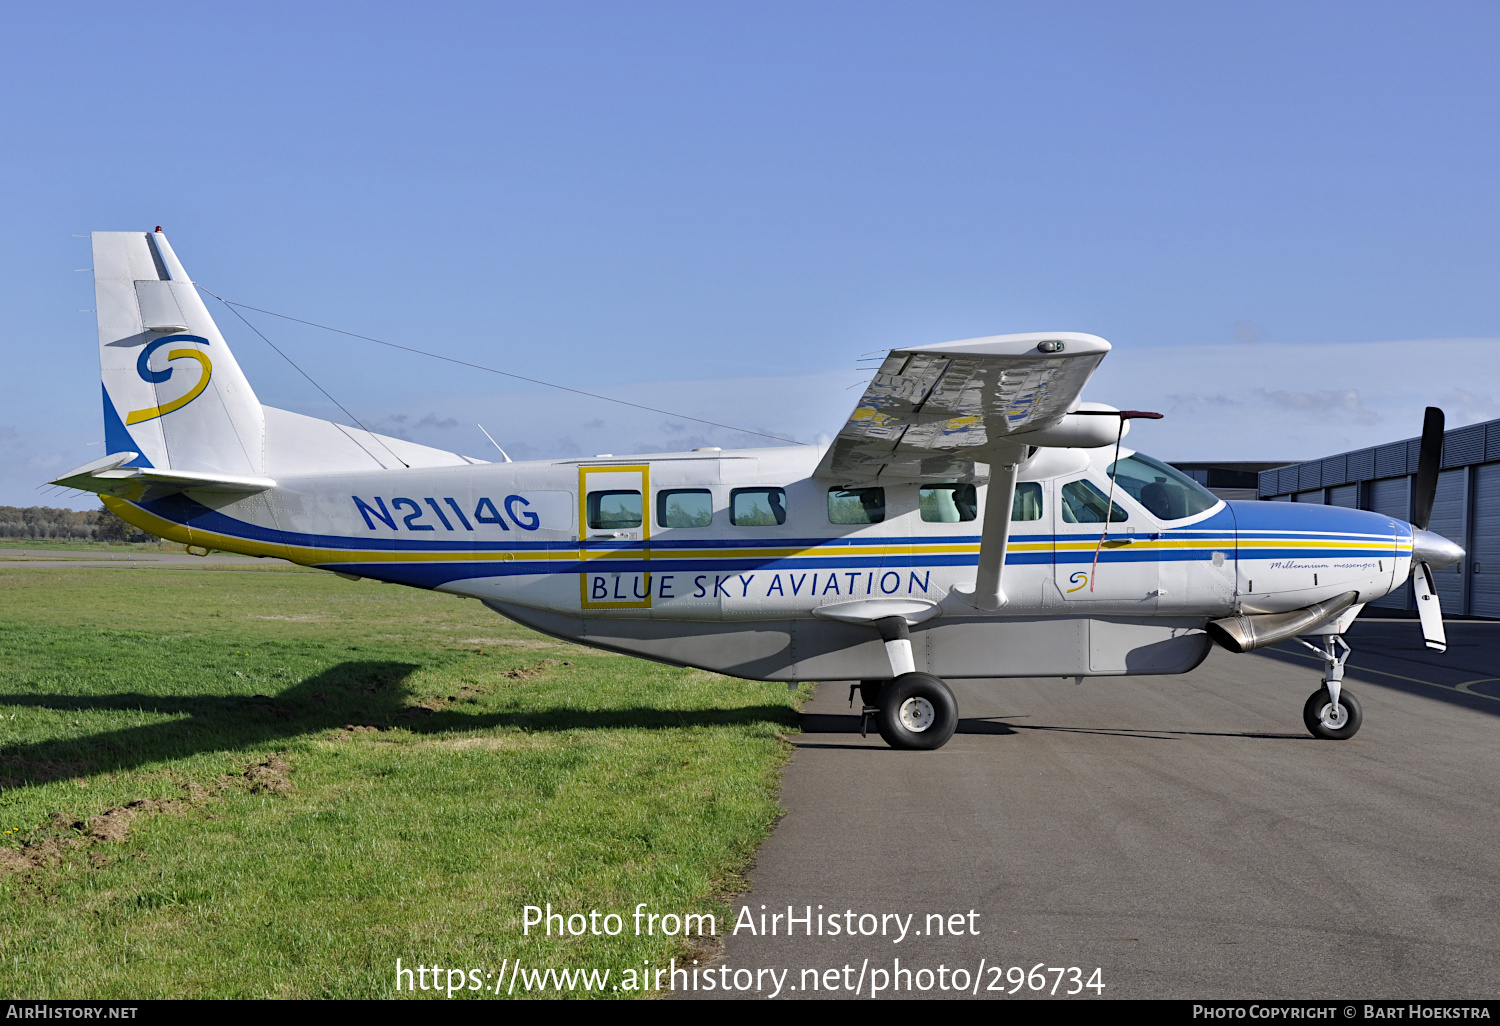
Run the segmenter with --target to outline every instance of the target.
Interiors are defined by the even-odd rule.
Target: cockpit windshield
[[[1119,460],[1108,468],[1107,473],[1116,479],[1117,486],[1127,492],[1160,520],[1176,520],[1190,517],[1209,509],[1218,503],[1219,499],[1197,482],[1176,469],[1140,452]]]

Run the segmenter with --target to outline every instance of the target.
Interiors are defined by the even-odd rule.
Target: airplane
[[[123,520],[202,555],[211,550],[276,557],[339,574],[476,598],[498,614],[551,636],[614,652],[761,681],[854,680],[863,718],[895,749],[940,749],[958,727],[958,704],[945,679],[1184,674],[1202,663],[1214,644],[1240,654],[1293,638],[1323,659],[1323,679],[1303,708],[1304,725],[1318,739],[1350,739],[1362,726],[1361,704],[1342,684],[1349,647],[1342,636],[1366,604],[1413,580],[1424,641],[1437,651],[1447,646],[1432,572],[1464,557],[1461,547],[1429,530],[1443,435],[1443,412],[1427,409],[1410,523],[1377,513],[1322,505],[1221,500],[1178,470],[1122,444],[1133,419],[1161,416],[1082,400],[1083,389],[1111,347],[1102,337],[1072,332],[1009,334],[890,350],[832,444],[493,463],[262,405],[159,226],[155,231],[92,234],[107,455],[52,482],[95,493]]]

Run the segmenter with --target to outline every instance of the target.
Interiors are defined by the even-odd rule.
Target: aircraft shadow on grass
[[[455,733],[509,726],[538,731],[740,725],[768,722],[794,728],[798,717],[789,707],[768,705],[726,709],[672,710],[641,707],[596,710],[556,707],[524,712],[473,712],[408,704],[407,680],[418,666],[400,662],[354,661],[342,663],[272,696],[215,695],[169,696],[129,693],[83,696],[48,694],[2,695],[0,704],[46,708],[59,711],[138,711],[179,715],[185,718],[74,738],[0,747],[0,789],[34,785],[87,774],[128,770],[147,763],[186,757],[204,752],[273,746],[297,737],[352,726],[385,729],[400,727],[423,734]]]

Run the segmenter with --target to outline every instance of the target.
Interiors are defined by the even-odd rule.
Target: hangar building
[[[1429,529],[1465,547],[1467,558],[1433,575],[1445,615],[1500,618],[1500,423],[1499,419],[1447,431],[1444,436],[1440,475]],[[1324,503],[1374,511],[1404,520],[1411,518],[1412,482],[1417,469],[1419,437],[1259,472],[1259,497],[1268,500]],[[1372,603],[1371,607],[1415,611],[1410,581],[1402,589]]]

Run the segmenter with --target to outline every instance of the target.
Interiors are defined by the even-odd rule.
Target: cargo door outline
[[[618,570],[609,564],[641,563],[650,559],[651,501],[648,464],[636,465],[579,466],[579,559],[585,569],[580,574],[580,609],[649,609],[652,605],[651,591],[652,581],[650,571]],[[588,512],[588,495],[591,487],[595,490],[639,490],[641,497],[641,521],[638,536],[622,540],[615,535],[627,532],[590,528]],[[630,575],[629,594],[624,599],[617,596],[621,581],[620,576],[610,577],[609,597],[601,599],[591,597],[590,579],[602,573]],[[645,595],[641,598],[636,585],[636,573],[644,586]],[[590,572],[588,566],[598,561],[598,567]]]

